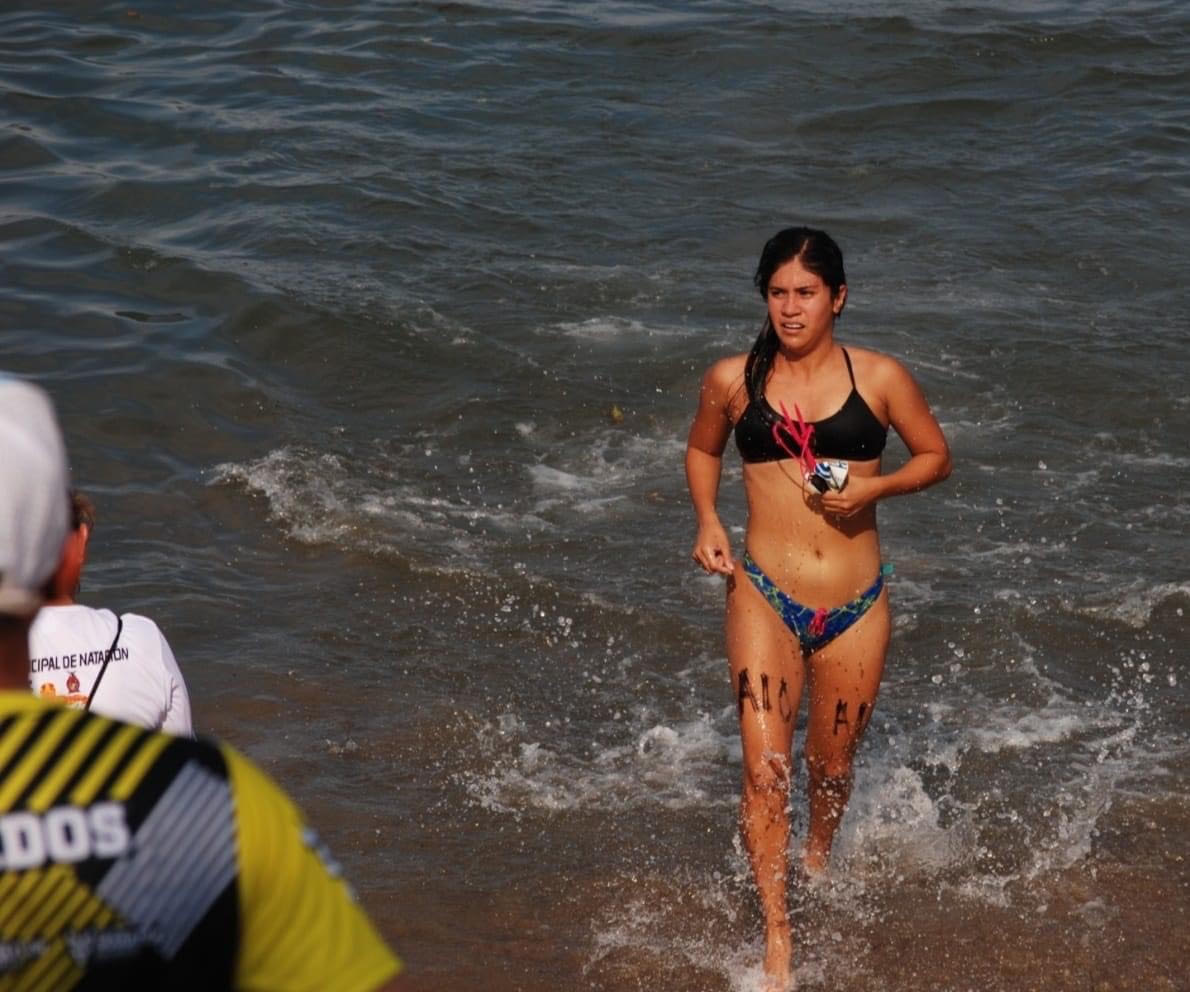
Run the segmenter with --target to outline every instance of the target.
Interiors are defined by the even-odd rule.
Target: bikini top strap
[[[856,384],[851,361],[848,353],[845,347],[840,346],[845,358],[845,360],[849,375],[852,387],[856,389]]]

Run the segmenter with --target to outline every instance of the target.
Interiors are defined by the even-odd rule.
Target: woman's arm
[[[885,401],[890,423],[907,447],[911,458],[891,473],[868,477],[852,476],[842,492],[827,492],[822,499],[823,511],[829,515],[849,516],[880,499],[919,491],[946,479],[951,472],[952,462],[946,439],[920,387],[905,367],[887,356],[881,356],[878,384]]]
[[[686,478],[698,526],[692,557],[706,572],[730,575],[734,569],[729,540],[717,513],[717,499],[722,467],[722,455],[732,428],[729,411],[732,383],[738,377],[733,370],[738,361],[727,359],[714,364],[705,374],[701,384],[698,408],[689,432],[685,460]]]

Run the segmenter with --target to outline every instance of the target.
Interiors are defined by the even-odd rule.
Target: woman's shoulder
[[[747,354],[740,354],[726,357],[717,361],[709,367],[704,376],[701,388],[704,398],[722,409],[732,422],[739,416],[746,401],[746,392],[744,384]]]
[[[871,349],[849,345],[842,345],[851,361],[852,369],[860,385],[866,384],[873,387],[893,387],[911,375],[901,361],[889,354]]]
[[[746,352],[720,359],[712,364],[707,370],[704,377],[704,384],[726,389],[730,389],[740,384],[743,379],[747,358]]]

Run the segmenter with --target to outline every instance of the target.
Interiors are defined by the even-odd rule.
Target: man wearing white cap
[[[0,892],[7,893],[0,916],[0,986],[70,992],[129,988],[190,989],[342,990],[346,992],[397,992],[401,964],[380,939],[293,804],[260,770],[228,746],[170,736],[41,700],[29,692],[28,632],[68,531],[65,450],[51,405],[40,388],[0,374]]]

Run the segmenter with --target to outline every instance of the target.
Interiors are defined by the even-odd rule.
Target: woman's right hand
[[[700,526],[692,553],[693,561],[709,574],[733,575],[734,571],[734,562],[731,554],[730,545],[726,532],[720,523],[714,522]]]

